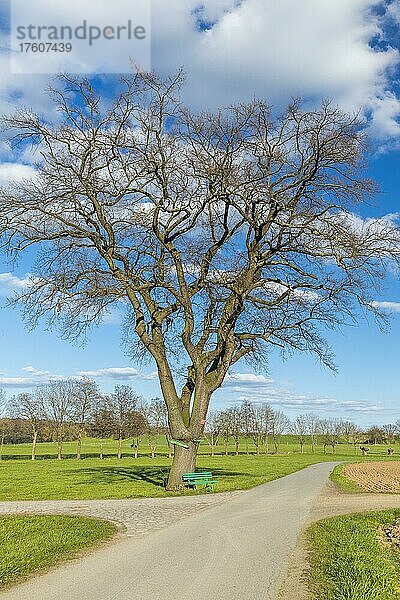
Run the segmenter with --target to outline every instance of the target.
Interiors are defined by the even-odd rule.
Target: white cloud
[[[38,385],[38,381],[32,378],[24,377],[8,377],[2,376],[0,379],[0,387],[16,387],[27,388],[32,387]]]
[[[130,367],[113,367],[94,370],[79,371],[78,375],[83,377],[104,378],[110,378],[116,380],[152,380],[156,378],[156,372],[149,373],[145,373],[141,372],[134,368]]]
[[[29,374],[29,376],[11,376],[2,375],[0,378],[0,387],[9,388],[30,388],[56,381],[61,381],[69,378],[63,375],[54,374],[49,371],[41,371],[32,366],[27,366],[22,368],[22,371]]]
[[[218,404],[222,399],[225,405],[228,401],[231,405],[245,400],[255,403],[267,402],[275,408],[294,412],[294,414],[311,411],[318,413],[322,416],[335,415],[346,418],[356,414],[375,414],[382,410],[381,406],[364,401],[352,400],[339,400],[333,397],[296,393],[290,386],[277,382],[264,376],[251,373],[231,373],[224,384],[222,390],[217,392],[213,401]]]
[[[4,297],[8,297],[12,295],[15,291],[21,290],[29,286],[30,280],[29,273],[23,277],[16,276],[9,272],[4,273],[0,273],[0,296]]]
[[[176,0],[166,3],[161,0],[156,0],[154,6],[153,35],[154,44],[153,53],[154,67],[167,72],[184,62],[190,80],[185,94],[189,101],[200,106],[214,106],[248,99],[254,95],[267,98],[275,106],[285,103],[293,96],[310,98],[331,97],[347,110],[356,110],[360,107],[373,114],[375,134],[383,137],[389,134],[399,135],[396,119],[400,113],[400,101],[391,93],[390,78],[394,68],[399,65],[399,51],[389,46],[386,50],[372,48],[371,39],[384,36],[382,18],[372,13],[371,9],[385,6],[380,0],[339,0],[335,2],[280,0],[244,0],[240,3],[230,2],[219,2],[218,10],[212,11],[215,0],[203,0],[205,18],[217,19],[213,27],[207,31],[200,31],[196,24],[198,14],[191,14],[198,2]]]
[[[36,174],[36,170],[32,166],[16,163],[11,162],[7,162],[0,165],[0,185],[6,185],[11,182],[18,181],[35,178]]]
[[[372,40],[385,39],[384,23],[389,19],[400,21],[399,0],[389,4],[380,0],[338,0],[332,2],[317,0],[279,0],[202,0],[169,0],[153,0],[152,53],[154,70],[169,74],[183,65],[189,77],[185,93],[187,102],[202,108],[224,105],[258,96],[266,98],[275,108],[287,103],[292,96],[310,99],[331,98],[350,111],[360,108],[371,115],[373,134],[382,139],[400,136],[400,102],[393,90],[391,78],[399,64],[399,50],[390,45],[375,47]],[[2,81],[0,96],[0,113],[11,112],[17,107],[27,105],[55,116],[54,108],[43,92],[48,76],[10,75],[7,52],[0,54]],[[88,19],[102,16],[101,3],[86,3],[84,12]],[[38,14],[45,16],[49,8],[47,0],[40,0]],[[68,9],[75,16],[84,17],[80,3],[78,13],[75,1]],[[127,57],[115,53],[119,66],[127,63]],[[387,13],[383,16],[370,11],[377,8]],[[52,7],[52,14],[63,9]],[[4,34],[0,42],[8,45]],[[204,20],[203,31],[199,25]]]
[[[374,301],[370,304],[375,308],[380,309],[387,310],[391,312],[400,313],[400,302],[380,301]]]
[[[36,377],[51,376],[51,373],[48,371],[44,371],[38,370],[32,366],[27,366],[22,368],[22,371],[29,373]]]
[[[269,384],[274,381],[262,375],[258,375],[251,373],[229,373],[225,379],[224,386],[231,386],[236,384],[255,385],[264,385]]]

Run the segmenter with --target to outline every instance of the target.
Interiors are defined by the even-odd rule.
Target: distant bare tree
[[[7,427],[5,416],[6,406],[6,396],[4,390],[0,389],[0,460],[2,460],[4,443]]]
[[[81,459],[82,437],[84,436],[89,425],[93,420],[96,409],[99,403],[100,393],[97,384],[92,380],[88,378],[83,378],[74,380],[73,395],[71,406],[71,417],[76,431],[77,445],[76,458]]]
[[[37,439],[41,428],[43,428],[43,423],[45,416],[44,408],[40,396],[34,393],[21,393],[10,398],[9,409],[12,416],[26,420],[29,424],[32,434],[32,438],[31,459],[35,461],[36,455],[36,449]]]
[[[146,414],[148,422],[150,426],[151,434],[149,439],[149,443],[153,459],[157,450],[160,435],[165,435],[169,449],[170,445],[168,431],[168,420],[165,402],[159,397],[151,398],[150,404],[146,406]]]
[[[245,439],[245,446],[246,454],[249,455],[249,444],[250,438],[253,434],[254,422],[254,408],[251,402],[245,399],[240,406],[240,412],[241,432]]]
[[[367,438],[366,443],[369,443],[375,445],[381,443],[385,440],[385,433],[381,427],[377,425],[373,425],[368,429],[367,434]]]
[[[273,430],[274,412],[271,406],[267,403],[262,403],[261,408],[263,415],[263,438],[265,451],[265,455],[269,453],[269,440]]]
[[[95,410],[93,418],[93,424],[91,428],[91,431],[94,436],[99,438],[99,458],[104,459],[104,438],[114,435],[117,428],[114,414],[109,405],[109,399],[107,396],[101,395]]]
[[[274,445],[274,452],[277,453],[279,449],[280,438],[282,434],[287,432],[290,426],[290,422],[287,416],[281,411],[274,411],[272,416],[271,427],[271,433]]]
[[[352,438],[354,435],[358,430],[357,426],[352,422],[350,421],[341,421],[341,424],[342,434],[348,444],[350,443]]]
[[[242,419],[241,410],[239,406],[235,406],[228,409],[230,420],[230,434],[234,441],[235,453],[236,457],[239,455],[240,441],[242,433]]]
[[[389,423],[382,426],[382,429],[389,444],[393,444],[397,431],[397,425],[394,423]]]
[[[116,101],[109,106],[86,79],[64,75],[50,93],[56,109],[41,117],[27,108],[2,119],[12,146],[32,143],[38,150],[37,178],[12,183],[0,190],[0,246],[14,257],[34,248],[40,254],[29,286],[21,296],[30,325],[47,316],[50,326],[58,321],[67,337],[78,337],[91,323],[99,321],[111,305],[122,300],[132,313],[127,317],[126,338],[134,357],[148,356],[156,365],[173,438],[186,442],[176,447],[167,486],[170,491],[182,486],[182,473],[194,471],[211,396],[223,383],[231,367],[243,359],[263,363],[272,344],[282,350],[314,353],[325,365],[334,366],[321,330],[358,318],[360,308],[378,313],[373,300],[391,261],[399,261],[399,231],[393,219],[361,221],[352,211],[375,192],[376,186],[363,176],[366,141],[361,122],[325,101],[318,109],[307,111],[296,101],[278,118],[263,101],[257,100],[213,113],[196,114],[183,107],[180,98],[181,74],[163,81],[154,74],[137,72],[124,78]]]
[[[214,456],[216,446],[217,446],[219,441],[219,437],[221,433],[222,422],[220,413],[216,411],[210,411],[208,415],[205,431],[205,436],[208,443],[210,447],[210,452],[211,456]]]
[[[330,445],[332,449],[332,453],[335,453],[335,449],[337,444],[339,443],[340,437],[342,434],[342,422],[337,419],[322,419],[320,422],[320,429],[323,437],[323,441],[324,453],[326,453],[326,448]]]
[[[365,438],[362,433],[360,429],[356,427],[354,431],[352,432],[351,437],[351,441],[353,445],[354,449],[354,453],[357,454],[357,450],[359,446],[359,445]]]
[[[116,385],[113,392],[108,399],[108,408],[112,415],[112,419],[115,424],[116,431],[115,431],[118,441],[117,455],[118,459],[122,459],[122,443],[123,439],[133,434],[135,428],[137,417],[137,409],[139,405],[140,399],[134,390],[129,385]]]
[[[253,406],[252,413],[252,424],[251,428],[253,440],[256,450],[256,454],[259,455],[262,444],[265,439],[266,429],[266,423],[265,419],[266,417],[265,408],[262,406]]]
[[[307,425],[307,429],[309,437],[310,435],[312,453],[314,453],[317,444],[317,440],[319,429],[319,419],[314,413],[308,413],[304,415]]]
[[[291,425],[291,430],[298,440],[300,447],[301,454],[304,452],[304,447],[307,437],[309,433],[309,421],[305,415],[298,415],[295,420]]]
[[[61,461],[63,443],[68,429],[71,424],[72,411],[75,389],[75,380],[63,380],[61,381],[55,381],[39,387],[37,391],[37,398],[43,408],[44,413],[52,428],[52,435],[57,447],[57,458]]]
[[[229,452],[228,450],[229,446],[229,442],[231,434],[231,414],[228,409],[227,409],[220,412],[219,416],[220,426],[220,433],[223,438],[224,442],[224,453],[226,457]]]

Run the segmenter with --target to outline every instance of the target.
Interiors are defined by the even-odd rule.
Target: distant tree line
[[[57,455],[60,460],[63,452],[63,442],[76,440],[76,457],[80,460],[82,451],[82,438],[93,437],[99,439],[99,456],[103,459],[104,447],[103,440],[114,437],[117,441],[117,457],[122,458],[122,443],[124,439],[132,438],[132,449],[137,457],[143,434],[147,433],[152,457],[157,452],[160,436],[165,435],[169,446],[170,442],[165,404],[158,397],[146,402],[128,385],[116,385],[112,394],[101,393],[96,383],[89,378],[78,378],[52,382],[46,385],[40,386],[30,393],[21,393],[13,396],[7,401],[1,392],[0,433],[0,459],[4,443],[31,443],[31,457],[33,461],[36,456],[36,446],[38,442],[54,442],[57,447]]]
[[[155,458],[162,439],[166,441],[169,457],[173,456],[173,442],[169,430],[166,406],[162,398],[152,398],[149,402],[143,399],[129,385],[116,385],[113,392],[109,394],[102,393],[95,382],[87,377],[57,381],[38,387],[33,391],[16,394],[8,400],[0,389],[0,460],[2,456],[4,444],[31,443],[31,460],[36,458],[36,446],[38,442],[55,442],[58,460],[62,458],[64,441],[76,441],[76,457],[80,460],[82,453],[82,440],[86,437],[97,438],[99,442],[99,457],[104,458],[104,441],[113,437],[117,442],[117,457],[122,459],[122,442],[128,438],[132,439],[132,454],[137,458],[145,435],[149,454]],[[351,422],[341,419],[322,419],[312,413],[300,414],[291,421],[282,411],[274,409],[266,402],[256,404],[246,400],[239,405],[210,412],[206,424],[204,438],[208,445],[212,456],[222,447],[225,455],[232,453],[238,455],[243,445],[246,453],[267,454],[280,452],[283,435],[291,435],[302,454],[307,444],[313,453],[318,446],[333,453],[339,443],[353,444],[356,453],[359,444],[393,444],[400,433],[400,421],[380,426],[375,425],[364,431]]]

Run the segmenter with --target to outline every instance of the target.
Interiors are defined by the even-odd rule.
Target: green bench
[[[219,481],[213,478],[212,472],[208,471],[203,472],[187,473],[182,475],[182,479],[186,487],[195,488],[202,485],[207,488],[211,488],[212,493],[214,490],[214,485]]]

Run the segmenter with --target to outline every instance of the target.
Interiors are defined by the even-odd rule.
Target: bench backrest
[[[187,473],[181,476],[184,481],[186,480],[201,479],[207,479],[212,478],[212,472],[199,472],[197,473]]]

